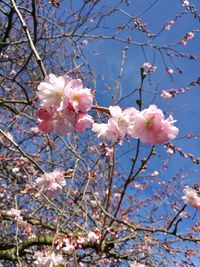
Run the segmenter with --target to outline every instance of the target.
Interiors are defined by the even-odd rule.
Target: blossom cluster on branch
[[[150,105],[149,108],[139,111],[132,107],[128,108],[123,111],[117,106],[113,107],[109,107],[111,118],[109,119],[107,124],[103,123],[99,124],[94,123],[92,128],[97,134],[98,138],[106,138],[116,140],[120,138],[122,144],[125,134],[129,134],[131,137],[138,138],[144,143],[148,143],[152,145],[162,144],[167,143],[170,139],[174,139],[178,133],[178,128],[173,125],[174,121],[171,115],[165,120],[163,112],[154,105]]]
[[[90,89],[83,87],[83,82],[79,79],[73,79],[67,76],[61,76],[57,77],[53,74],[50,74],[38,87],[38,96],[41,102],[41,107],[37,111],[37,115],[39,119],[39,129],[46,133],[48,133],[54,130],[60,134],[64,134],[67,132],[72,132],[74,128],[77,131],[83,132],[86,128],[90,128],[93,122],[93,120],[91,116],[86,113],[91,109],[93,100],[93,96]]]
[[[38,188],[40,193],[44,193],[47,197],[56,197],[62,192],[62,188],[67,185],[64,179],[64,173],[63,171],[55,170],[55,171],[48,173],[46,173],[36,179],[36,184]],[[39,195],[40,197],[40,194]]]
[[[61,76],[57,77],[51,73],[47,79],[38,86],[38,95],[41,102],[41,107],[37,111],[37,115],[39,119],[39,127],[43,132],[47,133],[53,130],[61,134],[75,130],[82,132],[91,127],[99,138],[104,138],[111,139],[115,141],[119,140],[122,145],[126,133],[135,138],[140,138],[141,141],[153,145],[168,143],[169,139],[174,139],[177,135],[179,130],[174,125],[175,120],[170,116],[165,120],[163,112],[154,105],[150,105],[149,108],[140,111],[132,107],[128,108],[123,111],[119,106],[110,106],[109,111],[111,116],[108,121],[108,123],[102,123],[100,124],[94,123],[93,118],[86,113],[92,108],[93,96],[90,89],[84,88],[81,79],[73,79],[67,76]]]

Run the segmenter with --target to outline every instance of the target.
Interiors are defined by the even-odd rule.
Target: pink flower
[[[198,195],[196,190],[188,187],[187,185],[184,189],[184,194],[186,195],[181,198],[184,200],[185,204],[186,204],[193,207],[197,209],[200,209],[200,197]]]
[[[98,236],[95,232],[91,231],[88,233],[88,242],[92,243],[93,244],[98,243],[100,239],[99,234]]]
[[[63,253],[71,254],[71,253],[75,251],[75,248],[73,244],[72,245],[69,238],[65,238],[64,240],[63,238],[63,244],[64,242],[62,249]]]
[[[189,1],[186,0],[185,2],[184,0],[182,6],[187,7],[190,5]]]
[[[188,40],[190,40],[194,38],[195,34],[194,32],[190,32],[186,33],[186,34],[183,39],[179,41],[179,44],[184,45],[186,45]]]
[[[62,189],[66,184],[64,177],[64,173],[62,171],[56,170],[50,173],[46,173],[36,179],[36,183],[41,192],[42,192],[48,197],[57,197],[62,191]]]
[[[184,45],[186,45],[188,43],[183,39],[179,41],[179,44]]]
[[[46,133],[48,133],[54,130],[58,133],[62,135],[68,132],[72,132],[75,127],[77,131],[83,131],[92,126],[93,120],[86,112],[91,108],[93,100],[93,96],[90,89],[86,88],[83,88],[83,82],[79,79],[73,79],[67,76],[61,76],[57,77],[53,74],[50,74],[45,80],[45,82],[41,82],[38,88],[38,95],[41,102],[42,107],[37,110],[37,115],[39,119],[39,129]],[[86,115],[80,115],[80,113],[84,114]]]
[[[134,123],[130,129],[129,132],[130,135],[136,138],[140,138],[141,141],[152,145],[163,144],[167,143],[170,139],[174,139],[178,133],[178,129],[172,124],[175,122],[171,116],[167,119],[165,121],[163,112],[154,105],[150,105],[148,109],[144,109],[144,110],[136,114]]]
[[[63,135],[66,133],[72,132],[74,127],[76,118],[76,114],[72,111],[71,111],[66,108],[66,109],[61,112],[56,112],[55,115],[53,123],[54,123],[54,129],[58,134]]]
[[[172,68],[166,68],[167,73],[170,75],[172,75],[174,71]]]
[[[51,107],[42,107],[38,109],[36,113],[36,115],[37,115],[39,119],[43,120],[47,120],[52,119],[53,115],[53,112]]]
[[[15,219],[16,220],[23,220],[22,216],[21,218],[21,212],[23,211],[13,208],[12,208],[6,212],[7,215]]]
[[[55,253],[45,252],[45,253],[37,251],[35,254],[36,259],[34,263],[35,263],[35,266],[40,267],[55,267],[60,265],[64,263],[64,259],[63,259],[62,255],[56,255]]]
[[[144,70],[145,69],[149,72],[155,72],[157,68],[158,67],[154,66],[147,62],[146,61],[143,65]]]
[[[194,32],[189,32],[187,33],[186,34],[184,38],[187,40],[190,40],[194,38],[195,35]]]
[[[66,107],[67,103],[67,98],[66,98],[64,93],[66,86],[71,80],[72,79],[67,76],[60,76],[58,77],[53,74],[48,74],[50,75],[46,77],[45,81],[40,83],[38,87],[38,93],[37,93],[43,107],[50,107],[50,106],[57,110],[61,110]]]
[[[109,129],[108,124],[104,123],[99,124],[95,123],[94,123],[92,127],[92,131],[94,131],[97,135],[98,138],[102,138],[111,139],[113,138],[112,134],[109,131]]]
[[[100,138],[105,138],[110,139],[115,141],[120,138],[120,143],[122,144],[124,138],[126,133],[128,133],[130,124],[133,123],[134,119],[135,116],[138,111],[134,108],[133,107],[125,109],[124,111],[118,106],[110,106],[109,109],[111,116],[111,118],[109,119],[107,124],[94,124],[92,130],[98,134],[96,135]]]
[[[107,147],[105,148],[106,154],[105,154],[107,158],[107,159],[111,159],[113,156],[113,152],[114,152],[113,148],[109,148]]]
[[[171,99],[172,98],[172,94],[171,94],[167,91],[166,90],[162,90],[161,97],[165,99]]]
[[[170,20],[170,21],[165,24],[164,24],[163,28],[166,30],[170,30],[172,25],[175,23],[174,20]]]
[[[111,117],[108,121],[108,125],[110,132],[112,132],[118,139],[119,137],[122,143],[127,131],[129,124],[129,115],[122,111],[122,109],[118,106],[110,106],[109,109],[111,116]]]
[[[50,120],[46,120],[46,121],[44,120],[39,122],[39,126],[38,126],[40,130],[44,132],[44,133],[48,133],[52,131],[54,128],[53,122]]]
[[[94,122],[92,117],[90,115],[82,113],[80,113],[76,116],[76,120],[75,127],[76,131],[83,132],[87,129],[85,128],[91,128]]]
[[[88,45],[88,41],[87,40],[83,40],[81,43],[81,45],[85,46]]]
[[[147,265],[140,263],[136,261],[132,262],[134,263],[131,263],[130,267],[147,267]]]
[[[38,109],[36,113],[39,119],[39,129],[43,131],[44,133],[48,133],[52,131],[54,129],[53,120],[53,112],[51,107],[42,107]]]
[[[83,88],[83,84],[81,80],[79,79],[72,79],[67,85],[65,94],[69,101],[68,106],[69,109],[75,111],[77,114],[80,110],[80,112],[85,113],[92,108],[93,96],[91,92],[91,89],[85,88]]]

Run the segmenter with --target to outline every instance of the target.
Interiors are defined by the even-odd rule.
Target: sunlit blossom
[[[166,68],[167,73],[170,75],[172,75],[174,72],[175,71],[171,68]]]
[[[62,256],[63,255],[57,255],[54,253],[47,252],[43,253],[43,252],[38,251],[36,252],[35,253],[35,257],[36,259],[34,263],[35,263],[35,266],[40,267],[55,267],[61,264],[64,264],[64,260]]]
[[[166,90],[162,90],[161,97],[165,99],[171,99],[172,98],[172,94],[171,94],[167,91]]]
[[[185,2],[184,0],[182,6],[187,7],[190,5],[189,1],[185,0]]]
[[[90,115],[82,113],[79,113],[76,117],[75,127],[76,131],[83,132],[88,128],[91,128],[94,122],[92,117]]]
[[[154,105],[150,105],[149,108],[145,109],[142,111],[136,114],[135,118],[135,122],[132,128],[129,132],[132,136],[136,138],[140,138],[141,142],[148,143],[152,145],[163,144],[167,143],[170,139],[174,139],[178,133],[178,128],[177,128],[173,125],[175,121],[173,120],[172,116],[170,116],[166,119],[164,119],[164,115],[163,112]]]
[[[85,113],[89,110],[91,109],[92,104],[93,100],[93,96],[91,92],[91,89],[85,88],[84,89],[83,84],[81,80],[79,79],[73,79],[67,84],[66,88],[65,95],[68,99],[68,108],[75,111],[77,114],[80,110],[80,112]]]
[[[93,100],[93,96],[91,90],[83,87],[83,82],[79,79],[73,79],[67,76],[60,76],[58,77],[53,74],[51,74],[45,78],[45,82],[41,82],[38,88],[38,95],[41,102],[41,107],[37,110],[37,114],[39,126],[39,129],[45,133],[48,133],[54,130],[59,134],[63,135],[67,133],[73,132],[75,130],[82,132],[91,127],[93,123],[93,120],[91,116],[86,113],[91,109]]]
[[[186,186],[183,191],[184,191],[185,196],[182,197],[183,201],[184,199],[185,204],[186,204],[193,207],[197,209],[200,209],[200,197],[195,189],[189,188],[191,187]]]
[[[63,171],[55,170],[55,171],[48,173],[46,173],[36,179],[36,183],[40,192],[42,192],[48,197],[56,197],[61,194],[63,188],[66,184],[64,177],[64,173]]]
[[[141,263],[136,261],[135,261],[131,263],[130,267],[147,267],[147,265]]]
[[[93,244],[98,243],[100,239],[99,235],[92,231],[91,230],[88,234],[88,242],[92,243]]]
[[[40,100],[42,106],[48,107],[52,106],[51,107],[57,110],[61,110],[66,107],[67,103],[67,99],[65,96],[64,92],[67,85],[71,80],[72,79],[67,76],[57,76],[53,74],[48,74],[50,75],[45,78],[45,81],[40,83],[38,87],[38,91],[37,93]]]
[[[120,144],[122,144],[125,136],[128,133],[130,125],[134,122],[134,118],[136,114],[138,111],[134,108],[133,107],[125,109],[124,111],[118,106],[110,106],[109,109],[111,116],[109,119],[107,124],[94,124],[92,130],[97,133],[97,137],[110,139],[114,141],[120,140]]]
[[[165,24],[164,24],[163,28],[166,30],[170,30],[172,25],[176,22],[174,20],[170,20],[170,21]]]
[[[143,64],[143,68],[147,70],[149,72],[155,72],[157,68],[157,67],[152,65],[148,62],[146,62]]]
[[[16,220],[23,220],[22,216],[21,218],[21,212],[23,211],[13,208],[12,208],[6,212],[6,214]]]

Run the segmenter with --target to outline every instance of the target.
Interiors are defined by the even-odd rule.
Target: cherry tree
[[[200,229],[199,214],[200,204],[199,163],[198,150],[199,146],[198,89],[200,81],[198,66],[198,37],[200,16],[198,9],[198,1],[136,0],[87,0],[51,1],[31,0],[27,1],[1,0],[0,5],[0,58],[2,67],[0,71],[1,108],[0,119],[1,162],[0,169],[1,228],[0,241],[0,266],[38,266],[42,267],[71,266],[129,266],[133,267],[180,266],[198,266],[199,258]]]

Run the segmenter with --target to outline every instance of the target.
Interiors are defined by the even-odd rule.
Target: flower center
[[[79,102],[81,98],[80,93],[79,95],[78,93],[73,96],[73,101]]]
[[[128,122],[123,118],[122,117],[118,118],[118,122],[117,120],[119,126],[123,128],[124,128],[128,127]]]
[[[59,99],[62,98],[62,91],[63,90],[60,89],[56,90],[55,95],[55,97]]]
[[[149,118],[151,119],[147,119],[145,123],[145,128],[148,129],[152,129],[153,127],[153,118]]]

